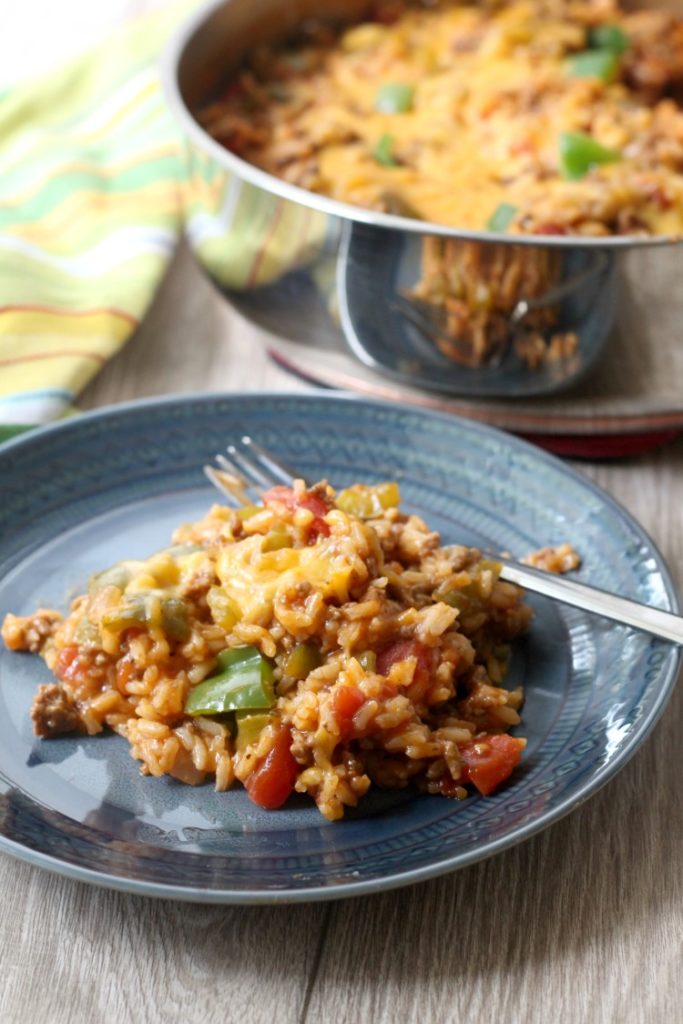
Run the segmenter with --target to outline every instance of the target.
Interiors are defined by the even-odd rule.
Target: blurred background
[[[136,14],[173,6],[172,0],[96,0],[69,0],[56,4],[50,0],[26,0],[20,3],[3,3],[2,8],[3,31],[0,35],[0,88],[41,74],[96,44],[113,28]]]

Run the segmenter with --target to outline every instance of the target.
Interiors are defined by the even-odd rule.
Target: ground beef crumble
[[[31,718],[33,722],[35,734],[45,738],[80,730],[82,723],[77,710],[71,702],[63,689],[56,683],[41,685],[38,689],[31,708]]]

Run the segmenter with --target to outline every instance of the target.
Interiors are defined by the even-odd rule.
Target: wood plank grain
[[[3,910],[0,926],[0,1018],[4,1024],[42,1021],[46,1024],[82,1024],[116,1020],[117,1024],[165,1024],[174,1020],[209,1024],[258,1024],[266,1019],[293,1022],[299,1020],[306,995],[307,981],[317,954],[327,911],[323,904],[294,907],[211,907],[129,896],[83,885],[0,856],[0,888]]]

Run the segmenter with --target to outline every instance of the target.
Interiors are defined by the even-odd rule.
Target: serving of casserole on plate
[[[524,443],[468,421],[334,395],[256,393],[163,399],[96,412],[8,443],[0,454],[0,486],[6,498],[0,511],[0,615],[29,616],[41,607],[65,613],[103,567],[125,560],[117,580],[100,578],[82,609],[97,606],[108,644],[129,637],[115,691],[107,684],[78,705],[78,662],[65,642],[61,671],[86,722],[84,730],[45,738],[35,736],[30,712],[38,687],[54,685],[41,658],[0,649],[0,848],[18,856],[81,879],[131,891],[213,902],[271,902],[351,895],[414,882],[490,856],[554,822],[599,788],[630,758],[662,712],[675,678],[680,654],[672,646],[538,597],[504,599],[518,627],[534,612],[526,632],[515,640],[502,686],[496,671],[502,648],[478,656],[490,679],[467,708],[469,631],[497,593],[474,565],[449,574],[442,604],[431,602],[433,579],[420,570],[399,513],[394,537],[406,550],[383,556],[386,581],[414,588],[404,608],[371,571],[369,602],[391,600],[404,632],[396,636],[397,617],[362,618],[373,609],[329,597],[325,603],[340,610],[335,636],[368,631],[346,666],[314,665],[316,637],[284,641],[299,617],[284,601],[281,611],[288,623],[273,650],[257,628],[232,640],[234,607],[264,596],[230,560],[258,546],[257,568],[268,557],[291,562],[281,577],[286,593],[344,526],[372,545],[396,511],[365,519],[332,507],[322,517],[331,535],[307,544],[320,507],[292,509],[289,496],[273,496],[247,533],[221,545],[222,577],[205,594],[222,623],[193,686],[182,686],[189,659],[169,664],[159,628],[180,638],[193,623],[179,591],[183,576],[196,582],[203,551],[177,551],[151,562],[180,522],[198,522],[214,498],[199,469],[220,448],[247,431],[310,479],[329,478],[341,494],[360,478],[371,485],[398,480],[404,512],[428,522],[430,530],[416,529],[411,542],[435,544],[431,529],[439,532],[442,546],[508,551],[515,555],[566,541],[582,552],[582,579],[661,608],[677,608],[667,569],[652,542],[621,508],[566,466]],[[214,754],[248,716],[273,713],[271,689],[289,675],[275,712],[293,720],[291,753],[304,772],[322,766],[329,747],[295,746],[298,713],[321,710],[342,689],[329,730],[350,728],[346,745],[353,749],[358,710],[374,711],[368,687],[413,687],[441,685],[448,706],[451,655],[459,651],[457,721],[441,725],[469,732],[478,715],[479,735],[511,737],[521,757],[508,782],[484,796],[477,790],[475,757],[490,758],[490,741],[473,751],[465,734],[441,734],[470,796],[461,801],[430,793],[426,764],[423,787],[371,788],[337,820],[329,821],[306,794],[294,792],[275,810],[257,805],[240,784],[217,792],[211,765],[193,762],[194,730],[201,734],[195,757]],[[145,724],[167,726],[152,702],[171,695],[155,691],[143,661],[151,653],[168,679],[174,665],[186,707],[179,706],[175,738],[191,756],[180,758],[197,786],[168,775],[139,744]],[[110,729],[90,736],[86,725],[109,713],[130,723],[132,746]],[[192,545],[234,524],[220,512],[178,541]],[[462,629],[437,631],[461,602]],[[261,756],[267,760],[273,722],[260,721],[251,736],[266,730]],[[229,708],[238,694],[266,707]],[[36,721],[49,729],[50,707],[44,703]],[[320,667],[336,676],[308,687]],[[83,643],[96,641],[91,622],[82,626]],[[81,629],[78,610],[61,628]],[[432,572],[446,571],[435,546]],[[362,513],[367,493],[350,492]],[[99,696],[118,707],[92,709]],[[413,640],[432,650],[428,664]],[[166,734],[151,753],[162,758]],[[144,762],[161,773],[140,775]],[[145,656],[130,648],[136,635]],[[398,766],[411,761],[398,751]]]

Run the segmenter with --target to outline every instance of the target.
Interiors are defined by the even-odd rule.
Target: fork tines
[[[219,453],[215,456],[215,465],[206,464],[202,469],[212,484],[222,491],[229,499],[242,505],[249,505],[259,500],[263,490],[278,484],[291,485],[292,481],[300,475],[282,460],[246,435],[236,444],[230,444],[226,450],[227,454]]]

